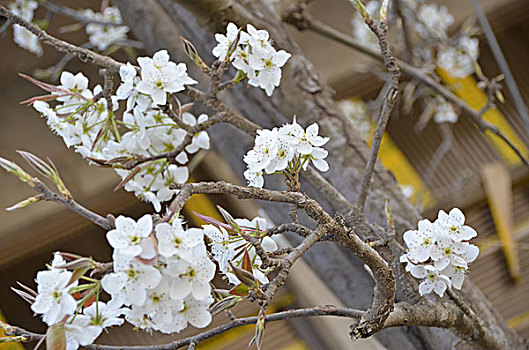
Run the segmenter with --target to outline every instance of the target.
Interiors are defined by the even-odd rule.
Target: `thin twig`
[[[259,316],[239,318],[228,323],[206,331],[197,335],[173,341],[172,343],[148,346],[119,346],[91,344],[83,347],[92,350],[117,350],[121,349],[140,350],[173,350],[194,343],[196,344],[234,328],[249,324],[253,324],[257,322]],[[333,306],[327,305],[325,306],[317,306],[312,308],[288,310],[267,315],[265,317],[266,322],[271,322],[291,319],[303,317],[320,316],[335,316],[356,319],[360,318],[364,312],[359,310],[348,308],[340,308]],[[30,341],[37,341],[45,335],[27,331],[18,327],[13,327],[16,335],[23,335],[28,337]]]
[[[37,36],[42,43],[51,47],[58,51],[71,54],[79,58],[83,62],[90,62],[102,67],[106,67],[113,72],[118,72],[122,64],[109,57],[98,54],[90,50],[82,48],[59,39],[55,38],[31,23],[18,16],[4,7],[0,5],[0,16],[7,18],[12,24],[17,24],[27,29],[32,33]]]
[[[127,26],[122,23],[111,22],[105,21],[99,21],[89,17],[78,11],[61,4],[57,4],[57,3],[53,1],[48,0],[46,1],[41,1],[38,3],[50,11],[50,12],[63,15],[71,18],[81,23],[86,24],[95,24],[107,26]]]
[[[529,161],[525,158],[521,152],[494,124],[490,123],[482,118],[483,110],[476,110],[472,108],[465,102],[458,97],[447,88],[433,79],[420,69],[413,66],[401,60],[397,59],[395,61],[403,73],[415,79],[436,91],[460,110],[470,117],[476,126],[484,133],[488,130],[492,132],[503,140],[516,154],[525,165],[529,167]],[[381,54],[358,42],[353,38],[329,26],[318,20],[312,18],[305,14],[301,21],[292,16],[288,18],[291,24],[296,25],[300,30],[308,29],[369,56],[379,61],[383,61],[384,57]]]
[[[45,200],[55,202],[61,204],[68,209],[84,217],[99,226],[106,230],[110,230],[114,228],[114,223],[110,220],[99,215],[84,207],[78,203],[73,199],[67,199],[49,189],[44,183],[39,180],[36,185],[31,187],[43,195]]]
[[[486,38],[489,46],[498,65],[505,78],[506,85],[513,99],[517,111],[524,125],[526,135],[529,135],[529,114],[512,73],[498,42],[484,12],[479,3],[478,0],[470,0]]]
[[[381,109],[371,148],[362,179],[360,194],[357,203],[361,213],[363,213],[365,206],[368,193],[379,150],[384,133],[388,122],[395,105],[396,100],[398,95],[400,71],[395,59],[392,54],[387,41],[387,30],[388,32],[387,16],[382,17],[378,26],[366,11],[363,15],[365,22],[371,29],[378,39],[382,54],[384,58],[384,64],[386,68],[390,73],[390,77],[386,84],[388,85],[388,90]]]

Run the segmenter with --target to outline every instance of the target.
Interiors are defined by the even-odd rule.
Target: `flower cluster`
[[[479,40],[475,38],[471,38],[467,36],[463,36],[457,41],[455,45],[445,47],[437,53],[437,66],[445,70],[453,77],[466,77],[474,72],[474,65],[476,64],[479,54]]]
[[[242,73],[249,79],[248,83],[255,87],[259,87],[265,90],[267,95],[271,96],[275,87],[279,87],[281,76],[281,68],[292,55],[282,50],[276,52],[269,37],[269,33],[265,30],[258,30],[250,24],[247,25],[247,32],[240,30],[234,23],[228,23],[226,35],[220,34],[215,35],[218,45],[212,51],[213,55],[221,60],[230,60],[235,68]],[[233,42],[238,39],[238,42]]]
[[[447,101],[443,98],[438,98],[437,106],[435,112],[433,116],[433,120],[437,123],[443,123],[445,122],[455,124],[458,120],[458,115],[455,110],[452,104]]]
[[[104,51],[112,45],[123,41],[127,39],[127,33],[130,29],[124,25],[105,25],[97,23],[90,23],[86,25],[86,32],[89,37],[89,42],[100,51]],[[110,6],[105,8],[103,12],[95,12],[89,8],[83,11],[84,15],[93,20],[99,22],[105,22],[118,24],[122,23],[121,13],[117,7]]]
[[[423,67],[440,75],[448,75],[454,78],[463,78],[475,73],[479,52],[479,40],[474,37],[476,30],[472,25],[462,25],[457,32],[450,34],[449,30],[454,22],[454,17],[445,6],[427,2],[423,0],[405,0],[401,8],[401,12],[414,32],[410,31],[405,35],[418,35],[420,40],[415,40],[413,48],[409,48],[414,64]],[[432,101],[436,107],[433,111],[433,120],[438,123],[455,123],[458,119],[458,112],[441,96],[435,93]],[[420,91],[411,82],[405,90],[404,97],[409,90],[409,107],[413,102],[413,100],[421,95],[427,99],[432,97],[430,92]]]
[[[59,253],[55,253],[54,258],[49,269],[37,273],[37,294],[31,308],[35,313],[43,315],[43,321],[50,326],[64,321],[67,346],[67,350],[75,350],[81,345],[89,345],[102,333],[103,329],[116,325],[120,325],[125,321],[119,317],[126,313],[127,309],[113,300],[107,303],[99,301],[93,302],[93,296],[97,286],[92,284],[79,284],[78,278],[71,272],[62,267],[66,262]],[[82,305],[87,306],[81,311]]]
[[[403,237],[409,251],[401,257],[399,261],[407,263],[406,270],[415,277],[423,280],[419,286],[419,293],[422,295],[434,292],[442,297],[447,288],[461,289],[465,275],[468,270],[468,264],[474,261],[479,253],[479,248],[467,242],[478,234],[470,227],[464,225],[465,218],[460,209],[454,208],[448,214],[442,210],[439,212],[437,220],[433,223],[426,219],[418,222],[418,230],[412,230],[405,232]]]
[[[457,40],[448,40],[448,28],[454,23],[454,17],[448,11],[446,7],[433,4],[422,4],[416,13],[415,29],[423,40],[421,45],[416,48],[416,53],[425,61],[424,64],[432,62],[438,67],[444,70],[454,77],[466,77],[474,72],[474,66],[479,55],[478,39],[470,37],[469,33],[461,32],[458,36]],[[435,57],[432,53],[432,46],[437,53]]]
[[[311,161],[319,171],[327,171],[329,167],[325,159],[329,153],[324,149],[320,147],[328,142],[329,138],[319,136],[319,127],[317,123],[312,124],[305,130],[298,124],[294,118],[293,123],[284,125],[278,128],[258,130],[254,146],[244,157],[244,161],[247,165],[247,170],[243,173],[248,182],[249,186],[262,187],[264,183],[263,175],[277,173],[295,173],[300,171],[300,169],[306,169]]]
[[[41,45],[37,37],[25,28],[19,25],[15,24],[13,30],[14,42],[21,47],[39,56],[41,56],[43,52]],[[29,0],[17,0],[9,4],[9,9],[15,14],[29,22],[33,21],[34,11],[37,9],[38,5],[37,1]]]
[[[160,108],[167,104],[167,95],[184,89],[185,85],[197,83],[187,75],[185,63],[177,64],[170,61],[167,51],[163,50],[154,54],[153,58],[145,57],[137,58],[141,68],[139,77],[135,68],[129,64],[122,66],[120,70],[121,84],[114,95],[109,97],[112,102],[111,109],[107,105],[107,98],[102,97],[102,88],[98,85],[92,91],[88,86],[88,80],[81,72],[75,75],[64,71],[61,76],[61,85],[56,87],[46,84],[38,84],[52,93],[52,98],[32,99],[34,108],[45,116],[49,127],[62,138],[68,147],[72,147],[84,157],[94,162],[112,164],[145,158],[172,151],[182,143],[187,133]],[[171,199],[176,191],[169,189],[170,183],[184,183],[188,178],[188,168],[170,163],[163,158],[145,164],[133,172],[116,167],[116,172],[124,179],[124,189],[135,193],[137,197],[152,203],[156,211],[161,211],[161,203]],[[192,143],[174,159],[182,166],[188,162],[188,155],[209,147],[209,136],[205,131],[194,136]],[[182,113],[182,122],[190,126],[204,122],[209,117],[202,115],[196,118],[190,113]],[[116,114],[121,100],[126,100],[126,108],[120,119]],[[52,106],[46,101],[53,98],[56,104]]]
[[[146,330],[156,330],[166,333],[180,332],[190,324],[201,329],[210,323],[211,317],[208,308],[212,302],[210,282],[215,274],[215,264],[208,258],[202,229],[192,228],[185,230],[178,218],[171,223],[158,223],[154,229],[151,215],[145,215],[136,222],[133,219],[121,216],[116,219],[116,228],[107,233],[107,239],[114,250],[113,259],[114,265],[113,272],[104,276],[101,282],[103,289],[112,296],[112,300],[130,307],[125,316],[126,320],[138,328]]]
[[[251,236],[258,238],[261,245],[265,252],[271,252],[277,250],[278,246],[269,236],[264,235],[268,226],[266,220],[259,217],[257,217],[250,221],[246,219],[234,219],[235,223],[231,225],[220,224],[204,225],[203,230],[206,237],[209,238],[209,243],[213,257],[217,262],[220,270],[228,279],[229,283],[239,285],[241,282],[234,272],[232,265],[238,267],[242,267],[244,259],[248,259],[251,263],[252,274],[256,280],[263,284],[270,282],[266,274],[270,271],[261,269],[262,260],[257,254],[254,246],[245,240],[241,234],[241,231]]]
[[[454,21],[454,17],[450,14],[445,6],[438,6],[434,4],[423,4],[419,9],[416,16],[417,20],[415,27],[418,34],[424,39],[431,39],[432,37],[438,39],[445,39],[447,36],[447,31]]]
[[[115,221],[115,228],[107,233],[107,240],[113,248],[113,269],[99,281],[68,270],[79,268],[89,270],[96,265],[91,259],[77,257],[73,262],[66,262],[60,253],[56,253],[53,262],[48,270],[38,272],[36,280],[38,292],[30,308],[35,312],[43,315],[43,321],[50,326],[60,323],[64,324],[68,350],[74,350],[81,346],[90,344],[100,335],[104,328],[123,324],[125,320],[137,327],[149,331],[155,330],[166,333],[180,332],[190,324],[201,329],[211,322],[209,307],[213,300],[210,282],[214,278],[216,266],[209,258],[206,248],[203,229],[193,228],[185,229],[180,220],[176,219],[172,223],[162,222],[154,225],[152,215],[145,215],[136,221],[129,217],[119,216]],[[107,304],[99,300],[101,289],[110,294],[111,298]],[[90,282],[80,284],[81,279]]]

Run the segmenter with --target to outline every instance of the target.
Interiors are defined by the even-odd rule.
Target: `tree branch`
[[[234,328],[249,324],[253,324],[257,322],[259,316],[239,318],[228,323],[203,332],[197,335],[173,341],[172,343],[148,346],[120,346],[102,345],[92,344],[83,347],[92,350],[117,350],[121,349],[136,350],[171,350],[192,344],[196,344]],[[265,321],[270,322],[293,319],[295,318],[317,316],[332,316],[345,317],[355,319],[359,318],[363,315],[363,311],[349,308],[339,308],[329,305],[324,306],[320,306],[304,309],[297,309],[279,312],[265,316]],[[28,341],[33,342],[40,340],[44,335],[28,331],[18,327],[11,327],[12,333],[16,335],[23,335],[29,338]]]
[[[48,0],[46,1],[41,1],[38,3],[50,11],[50,12],[63,15],[75,20],[81,23],[86,24],[95,24],[107,26],[126,26],[122,23],[111,22],[105,21],[98,21],[91,18],[78,11],[61,4],[59,4],[53,1]]]
[[[78,214],[84,217],[99,226],[106,230],[110,230],[114,228],[114,220],[110,217],[105,218],[94,212],[84,207],[71,198],[65,198],[59,194],[54,192],[47,187],[44,183],[39,180],[36,185],[31,187],[44,196],[44,200],[49,201],[55,202],[61,204],[69,210]]]
[[[517,155],[524,164],[529,166],[529,162],[515,145],[499,130],[497,126],[483,119],[482,114],[486,111],[482,110],[475,110],[445,87],[427,75],[419,69],[397,58],[395,62],[403,73],[415,79],[434,90],[469,116],[474,123],[483,133],[488,130],[503,140]],[[301,19],[293,16],[288,17],[287,22],[292,24],[301,30],[308,29],[328,38],[343,44],[373,58],[378,61],[383,61],[384,57],[375,51],[359,43],[353,38],[334,29],[318,20],[312,18],[305,13]]]
[[[529,113],[518,88],[508,64],[491,27],[484,12],[479,3],[478,0],[470,0],[481,26],[494,57],[500,69],[504,76],[507,87],[513,99],[514,104],[519,115],[523,122],[526,135],[529,135]]]
[[[16,15],[4,7],[0,5],[0,16],[5,18],[13,24],[17,24],[25,28],[38,37],[38,38],[42,43],[51,47],[57,51],[67,53],[75,56],[83,62],[93,63],[99,66],[107,68],[110,71],[115,73],[118,72],[122,64],[109,57],[98,54],[90,50],[79,47],[54,37],[50,35],[33,24]]]

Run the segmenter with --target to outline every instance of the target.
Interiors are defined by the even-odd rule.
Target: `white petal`
[[[171,298],[176,300],[178,299],[182,299],[188,295],[191,291],[192,289],[192,285],[188,280],[179,278],[176,278],[171,285],[170,294]]]
[[[205,327],[211,322],[212,318],[211,314],[209,313],[205,307],[197,307],[193,309],[189,311],[188,311],[186,316],[190,324],[197,328],[203,328]]]
[[[321,159],[313,159],[312,162],[317,169],[323,172],[325,172],[329,170],[329,166],[327,162],[325,160]]]

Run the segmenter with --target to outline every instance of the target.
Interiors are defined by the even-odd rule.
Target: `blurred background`
[[[464,116],[448,132],[435,122],[420,123],[424,108],[416,104],[409,110],[401,110],[393,115],[383,142],[380,159],[392,172],[411,202],[419,208],[425,217],[435,219],[439,209],[461,208],[466,214],[468,222],[480,235],[472,242],[480,246],[481,255],[472,265],[470,278],[483,290],[509,324],[525,337],[529,336],[529,172],[512,152],[496,139],[486,137]],[[18,103],[30,97],[42,94],[39,89],[17,76],[18,71],[32,75],[57,63],[64,56],[44,47],[44,55],[38,58],[14,45],[10,27],[0,37],[0,117],[0,156],[24,164],[14,151],[19,149],[52,159],[77,201],[101,214],[111,213],[138,217],[152,210],[150,205],[138,201],[133,195],[122,190],[112,192],[119,180],[112,170],[91,167],[46,128],[46,124],[32,108]],[[13,213],[0,210],[0,309],[3,317],[11,323],[36,331],[44,331],[44,326],[38,318],[33,318],[29,307],[9,289],[19,281],[33,287],[35,273],[51,260],[53,252],[58,250],[89,255],[100,261],[109,261],[111,253],[103,231],[91,223],[53,203],[41,203]],[[373,126],[366,101],[375,100],[383,84],[377,67],[366,57],[314,33],[300,33],[291,27],[292,34],[325,79],[336,90],[336,99],[344,101],[345,112],[365,131],[367,142]],[[481,0],[482,4],[526,102],[529,95],[529,0]],[[351,343],[347,336],[349,321],[326,318],[305,320],[285,321],[268,324],[264,349],[383,349],[376,340]],[[301,306],[330,304],[339,305],[339,300],[305,264],[299,263],[286,287],[275,299],[271,308],[275,311]],[[215,204],[220,203],[237,217],[258,215],[259,209],[255,203],[221,196],[195,196],[185,208],[186,219],[190,224],[201,225],[190,211],[216,216]],[[352,8],[346,0],[314,0],[309,7],[312,15],[344,33],[352,34]],[[522,124],[507,91],[503,89],[506,102],[485,117],[501,128],[527,156],[529,137],[522,132]],[[191,181],[224,179],[237,183],[243,174],[235,174],[216,153],[214,144],[211,150],[196,155]],[[157,334],[150,336],[127,327],[102,336],[98,342],[105,344],[149,344],[166,342],[174,337]],[[253,327],[239,328],[199,345],[200,349],[245,349],[253,334]],[[5,208],[34,194],[29,188],[12,176],[0,172],[0,208]],[[474,76],[452,80],[449,85],[453,92],[477,110],[486,104],[486,94],[478,89]],[[475,15],[469,1],[439,0],[455,17],[454,28]],[[480,35],[480,64],[486,76],[493,77],[500,73],[485,39]],[[65,67],[72,72],[82,71],[93,82],[102,80],[95,68],[73,59]],[[49,32],[54,33],[72,21],[66,17],[54,16]],[[86,42],[86,35],[82,32],[59,34],[63,39],[77,43]],[[238,316],[256,314],[257,306],[247,302],[235,311]],[[87,8],[87,1],[64,1],[72,8]],[[212,327],[227,321],[226,316],[221,314],[214,319]],[[132,52],[116,52],[116,58],[126,61]],[[440,159],[438,149],[443,144],[450,146]],[[187,329],[180,337],[196,331]],[[432,162],[439,163],[432,172]],[[0,345],[7,348],[15,345]]]

